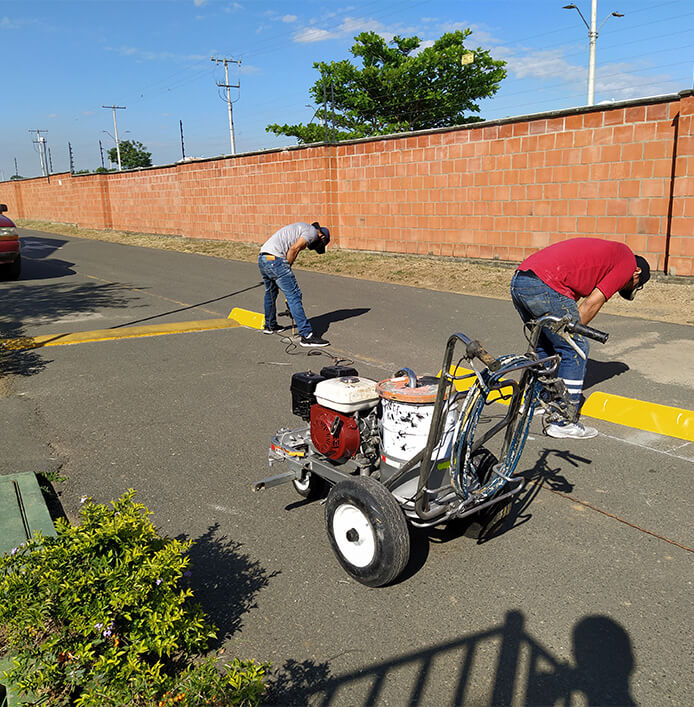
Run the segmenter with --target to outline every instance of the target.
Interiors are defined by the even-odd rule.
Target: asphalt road
[[[194,539],[192,587],[224,635],[227,654],[274,662],[273,700],[279,704],[384,705],[592,704],[691,705],[694,701],[692,468],[694,444],[602,422],[594,440],[551,440],[534,428],[519,468],[533,482],[516,503],[504,532],[478,537],[474,523],[414,534],[411,563],[395,585],[373,590],[351,581],[333,557],[325,531],[322,505],[304,502],[288,485],[253,494],[251,483],[267,475],[267,442],[276,429],[301,422],[291,414],[290,373],[331,363],[254,330],[237,329],[132,339],[21,351],[0,359],[0,419],[5,453],[0,460],[0,473],[59,470],[66,480],[55,485],[67,516],[75,519],[83,495],[104,503],[135,487],[162,533]],[[25,274],[17,283],[0,283],[2,336],[16,337],[223,317],[235,306],[262,312],[262,288],[256,265],[24,231]],[[421,374],[438,372],[447,335],[457,330],[482,340],[493,354],[523,349],[521,327],[509,302],[298,272],[307,310],[316,330],[332,341],[331,353],[353,359],[361,375],[381,380],[406,365]],[[599,390],[692,410],[694,328],[602,315],[594,323],[612,334],[607,346],[593,345],[587,393]]]

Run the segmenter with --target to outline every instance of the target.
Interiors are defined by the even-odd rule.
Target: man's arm
[[[286,255],[286,259],[291,267],[300,251],[307,247],[308,243],[304,238],[300,236],[289,249]]]
[[[579,314],[580,315],[582,324],[588,324],[599,311],[606,301],[604,294],[596,287],[578,306]]]

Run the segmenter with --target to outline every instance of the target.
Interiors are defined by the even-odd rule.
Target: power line
[[[121,109],[126,109],[126,106],[119,106],[115,105],[107,106],[102,105],[102,108],[112,109],[113,115],[115,138],[117,155],[118,169],[120,172],[122,169],[120,148],[118,134],[116,115],[116,110]]]
[[[230,134],[231,154],[234,155],[236,151],[235,146],[234,128],[233,121],[232,102],[230,96],[230,88],[240,88],[240,84],[229,84],[228,64],[234,63],[240,66],[242,60],[227,59],[229,58],[218,59],[212,56],[210,60],[216,64],[222,63],[224,65],[225,75],[225,83],[217,82],[217,86],[226,89],[226,101],[228,108],[229,128]]]

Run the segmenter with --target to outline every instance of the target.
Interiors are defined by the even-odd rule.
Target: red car
[[[21,271],[21,265],[20,242],[17,229],[13,221],[2,214],[7,210],[6,204],[0,204],[0,277],[15,280],[19,278]]]

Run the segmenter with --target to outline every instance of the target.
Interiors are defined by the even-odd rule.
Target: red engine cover
[[[317,450],[332,460],[339,461],[349,459],[358,451],[360,444],[360,439],[357,421],[352,417],[327,408],[318,404],[313,404],[310,410],[310,433],[313,444]]]

